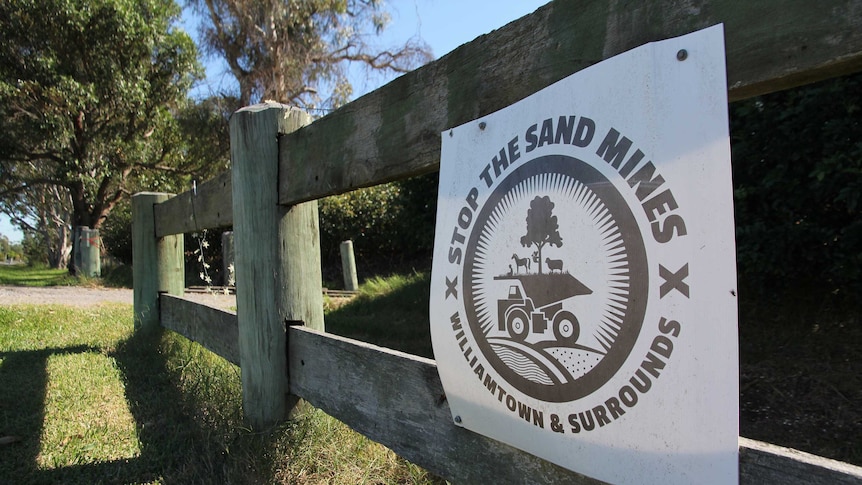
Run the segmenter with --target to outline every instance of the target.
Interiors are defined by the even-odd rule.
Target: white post
[[[351,240],[345,240],[340,245],[340,250],[345,290],[352,291],[358,291],[358,283],[357,272],[354,255],[353,244]]]

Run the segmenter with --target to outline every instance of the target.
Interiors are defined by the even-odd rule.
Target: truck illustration
[[[507,297],[498,301],[498,330],[507,331],[512,339],[523,342],[531,334],[546,335],[550,325],[554,340],[563,345],[573,345],[579,337],[580,326],[575,314],[563,308],[563,301],[574,296],[592,294],[591,290],[569,273],[547,274],[503,275],[494,277],[495,280],[510,281]]]

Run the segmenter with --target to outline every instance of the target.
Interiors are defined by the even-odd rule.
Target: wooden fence
[[[453,425],[434,361],[324,333],[316,199],[439,169],[440,132],[507,106],[564,77],[611,56],[644,43],[680,35],[721,22],[725,23],[730,100],[736,100],[862,70],[862,7],[858,0],[826,0],[819,2],[705,0],[690,2],[663,0],[643,3],[559,0],[459,48],[439,60],[406,75],[314,122],[302,111],[271,103],[238,110],[230,120],[232,170],[182,195],[144,193],[133,196],[135,322],[138,327],[162,326],[180,333],[241,367],[245,413],[254,426],[265,427],[282,419],[299,396],[409,460],[454,482],[483,482],[504,476],[515,482],[597,483],[536,457]],[[218,310],[183,300],[182,233],[232,225],[235,231],[238,314]],[[743,483],[861,483],[862,468],[740,437],[740,476]]]

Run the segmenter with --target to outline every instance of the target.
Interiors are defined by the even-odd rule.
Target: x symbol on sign
[[[444,299],[452,295],[457,299],[458,295],[456,285],[457,287],[458,277],[456,276],[453,281],[446,277],[446,284],[447,288],[446,290]]]
[[[664,280],[660,287],[660,298],[662,298],[672,290],[677,290],[687,298],[689,298],[689,285],[683,281],[689,274],[688,262],[677,271],[673,272],[661,265],[659,265],[659,274]]]

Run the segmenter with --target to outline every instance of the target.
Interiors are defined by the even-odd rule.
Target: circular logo
[[[478,213],[466,247],[463,271],[465,315],[478,348],[497,373],[515,388],[529,396],[549,402],[567,402],[581,398],[597,390],[617,372],[633,348],[641,329],[648,293],[646,251],[636,220],[621,194],[599,171],[573,156],[553,155],[534,159],[518,167],[498,184]]]

